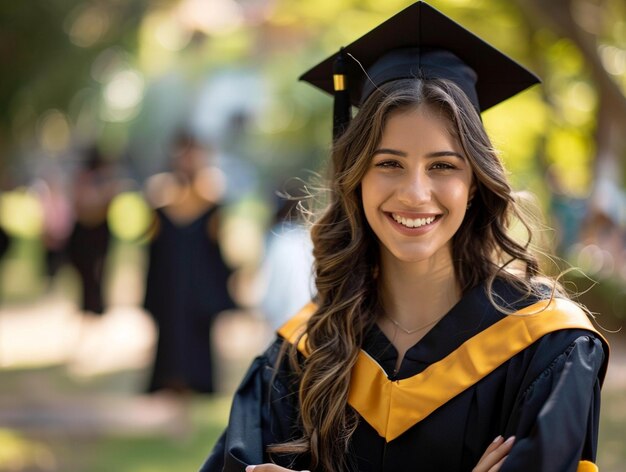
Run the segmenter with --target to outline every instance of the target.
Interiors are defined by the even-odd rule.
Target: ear
[[[473,181],[470,188],[468,196],[468,203],[472,201],[474,197],[477,190],[477,186],[474,180]]]

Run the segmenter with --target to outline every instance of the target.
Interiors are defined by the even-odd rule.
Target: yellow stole
[[[564,329],[582,329],[591,331],[603,339],[594,327],[585,312],[574,302],[564,299],[552,299],[538,302],[504,318],[466,341],[458,348],[417,375],[406,379],[391,381],[381,366],[362,349],[352,372],[348,402],[388,443],[398,437],[438,408],[486,376],[508,360],[548,333]],[[305,329],[307,320],[318,308],[311,302],[277,331],[287,341],[294,343]],[[307,356],[306,334],[299,339],[298,350]]]

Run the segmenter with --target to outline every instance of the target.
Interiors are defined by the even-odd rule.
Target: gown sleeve
[[[286,386],[286,373],[281,371],[277,373],[274,366],[280,347],[280,341],[276,341],[265,354],[256,358],[245,375],[234,396],[227,427],[218,440],[209,456],[201,467],[199,472],[244,472],[247,465],[271,462],[265,450],[266,445],[285,441],[293,432],[293,398]]]
[[[600,405],[600,377],[604,367],[605,352],[601,341],[590,334],[578,337],[548,364],[520,394],[513,410],[505,437],[516,435],[516,441],[509,455],[503,464],[500,472],[533,471],[548,471],[573,472],[577,470],[581,460],[595,462]],[[537,362],[543,357],[541,345],[535,355]],[[543,342],[546,347],[553,341],[559,341],[558,336]],[[551,348],[545,347],[544,353]]]

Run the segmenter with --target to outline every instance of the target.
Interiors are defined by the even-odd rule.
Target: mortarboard
[[[420,1],[408,7],[305,73],[299,78],[335,96],[334,137],[341,133],[350,119],[350,105],[359,107],[376,87],[393,80],[416,77],[449,79],[459,86],[466,94],[480,113],[541,81],[538,77],[512,59],[428,4]]]

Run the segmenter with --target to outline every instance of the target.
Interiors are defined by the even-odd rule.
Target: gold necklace
[[[404,327],[396,320],[386,313],[383,315],[390,320],[394,325],[406,334],[409,335],[413,334],[435,324],[443,318],[446,314],[424,325],[418,327],[411,330]]]

